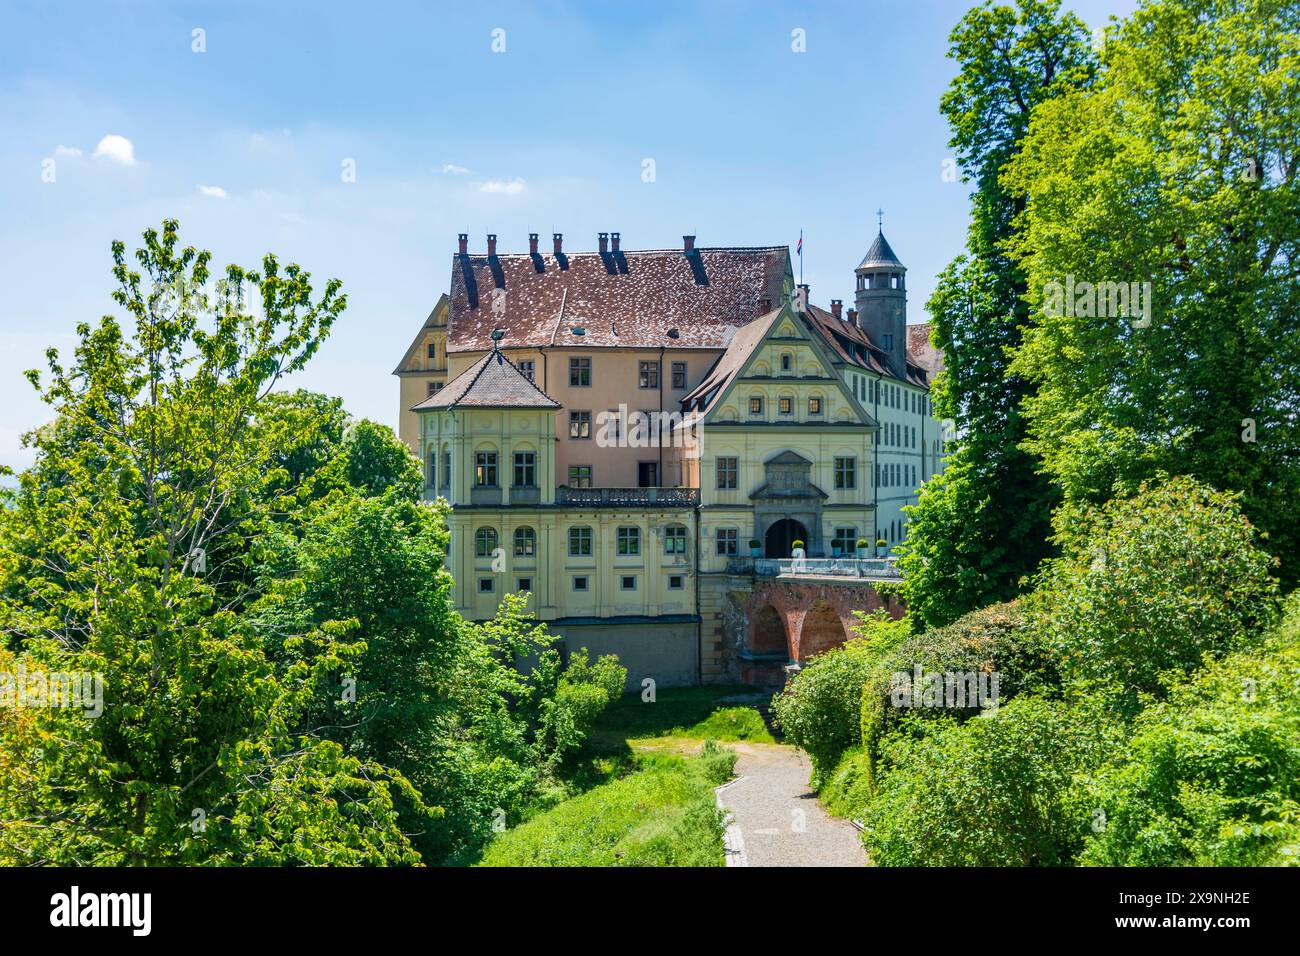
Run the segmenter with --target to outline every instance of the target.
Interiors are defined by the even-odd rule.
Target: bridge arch
[[[770,655],[783,654],[788,661],[790,654],[790,645],[785,622],[780,612],[772,604],[767,604],[753,617],[749,637],[748,648],[753,655]]]

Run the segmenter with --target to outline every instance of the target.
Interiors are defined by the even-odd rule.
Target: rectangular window
[[[676,361],[671,364],[672,386],[673,390],[684,390],[687,386],[687,362]]]
[[[437,347],[435,342],[428,342],[426,348],[426,354],[428,359],[436,359],[437,355]]]
[[[839,548],[843,554],[851,554],[856,550],[857,530],[854,526],[835,527],[835,533],[832,543],[832,548]]]
[[[635,575],[620,575],[620,589],[626,591],[636,589],[636,582],[637,580]]]
[[[654,461],[638,462],[638,487],[659,487],[659,469],[658,462]]]
[[[570,465],[568,483],[569,487],[582,489],[583,488],[592,488],[592,465]]]
[[[668,527],[665,532],[664,544],[664,553],[668,555],[679,554],[686,555],[687,543],[687,531],[684,526],[674,525]]]
[[[856,459],[852,457],[835,457],[834,462],[834,488],[846,490],[856,488]]]
[[[764,401],[761,396],[752,396],[749,400],[749,411],[751,415],[762,415]]]
[[[494,591],[494,578],[490,577],[485,577],[478,580],[479,590],[480,593],[490,593]]]
[[[516,590],[519,592],[532,592],[532,581],[530,577],[522,577],[517,580],[517,586]]]
[[[808,401],[808,411],[810,415],[820,415],[822,412],[822,399],[819,397],[811,397]]]
[[[668,579],[668,589],[673,590],[680,590],[684,589],[684,575],[670,575]]]
[[[475,467],[475,484],[480,487],[496,487],[498,483],[497,476],[497,454],[493,452],[480,452],[476,454]]]
[[[638,364],[638,383],[640,388],[659,388],[659,379],[660,367],[658,361],[640,361]]]
[[[588,557],[593,555],[593,535],[592,528],[588,526],[574,526],[569,529],[568,540],[568,552],[571,557]]]
[[[535,360],[521,360],[518,364],[519,371],[531,382],[535,381]]]
[[[536,456],[534,452],[515,452],[514,457],[514,487],[536,488]]]
[[[738,485],[738,457],[718,457],[717,462],[717,471],[716,480],[718,489],[736,489]]]
[[[718,528],[716,534],[716,551],[717,555],[732,556],[738,555],[738,529],[732,528]]]
[[[571,357],[569,361],[569,378],[571,387],[590,387],[592,382],[591,358],[585,358]]]
[[[584,575],[582,576],[575,576],[572,578],[573,590],[575,591],[584,592],[588,591],[588,577]]]
[[[640,554],[640,528],[635,526],[622,526],[617,529],[617,554],[621,556],[635,556]]]
[[[788,397],[781,397],[779,400],[779,413],[782,415],[788,415],[792,414],[793,404],[792,398]]]
[[[449,496],[451,483],[451,455],[450,451],[444,451],[442,457],[442,478],[441,487]]]
[[[588,409],[579,411],[571,411],[569,415],[569,433],[571,439],[584,440],[591,438],[591,413]]]
[[[432,397],[438,391],[440,384],[432,381],[429,381],[427,385],[426,397]]]

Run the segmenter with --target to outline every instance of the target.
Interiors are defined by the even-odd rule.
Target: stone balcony
[[[559,505],[579,507],[636,508],[645,507],[656,508],[692,508],[699,504],[699,490],[694,488],[642,487],[632,488],[577,488],[559,487],[555,493],[555,503]]]
[[[750,575],[757,577],[791,577],[866,578],[880,580],[901,580],[903,576],[895,558],[830,558],[774,559],[746,557],[734,557],[727,561],[727,572],[731,574]]]

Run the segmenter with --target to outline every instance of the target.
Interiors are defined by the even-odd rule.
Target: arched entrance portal
[[[754,620],[751,642],[749,650],[755,655],[780,655],[787,660],[789,656],[789,646],[784,623],[778,611],[769,604],[761,610]]]
[[[778,521],[771,525],[766,533],[765,554],[766,558],[791,558],[792,541],[799,540],[804,541],[807,548],[808,536],[807,529],[801,522],[786,518]]]

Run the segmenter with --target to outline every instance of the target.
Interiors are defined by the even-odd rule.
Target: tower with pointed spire
[[[858,324],[875,345],[887,352],[891,371],[901,379],[906,379],[907,350],[905,268],[886,241],[882,223],[878,234],[862,261],[855,269],[856,279],[855,301]]]

